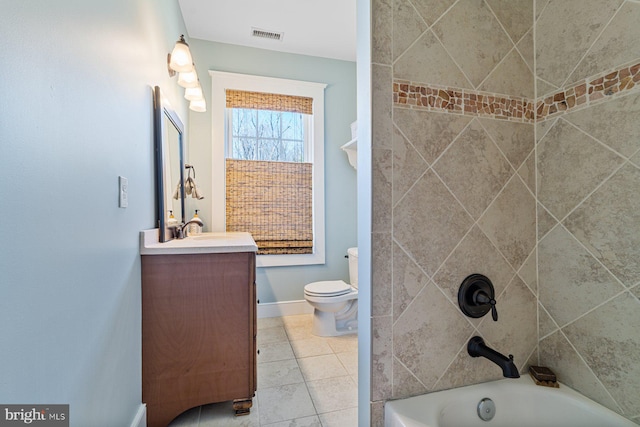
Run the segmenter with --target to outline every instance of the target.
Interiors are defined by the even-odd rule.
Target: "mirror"
[[[176,112],[162,94],[160,89],[157,85],[154,89],[154,125],[156,180],[156,213],[159,230],[159,242],[165,242],[173,239],[173,233],[169,228],[172,222],[184,223],[185,202],[184,185],[184,150],[183,146],[184,126]],[[170,218],[172,213],[175,218]]]

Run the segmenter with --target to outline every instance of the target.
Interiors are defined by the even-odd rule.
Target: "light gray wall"
[[[326,238],[326,265],[259,268],[257,274],[257,293],[261,302],[279,302],[303,299],[303,286],[310,282],[320,280],[348,279],[348,265],[344,257],[348,248],[356,245],[356,172],[349,164],[346,155],[339,147],[351,139],[350,124],[356,120],[356,71],[355,62],[343,61],[285,53],[193,39],[189,42],[207,103],[211,104],[211,79],[207,71],[212,70],[316,82],[326,83],[325,96],[325,216]],[[224,166],[224,159],[212,159],[211,148],[211,116],[209,111],[205,113],[189,113],[189,140],[187,160],[196,167],[198,185],[207,197],[201,201],[188,199],[186,217],[191,218],[194,209],[199,209],[207,231],[206,225],[211,223],[211,169]]]
[[[186,120],[186,107],[174,81],[169,80],[166,70],[166,55],[185,28],[176,0],[125,0],[95,1],[63,0],[59,1],[3,1],[0,19],[0,48],[4,60],[0,72],[1,111],[0,118],[0,206],[5,219],[0,246],[1,293],[0,298],[0,403],[70,403],[71,426],[129,426],[141,405],[141,324],[139,230],[154,227],[154,184],[152,110],[152,87],[158,84]],[[129,178],[129,208],[118,208],[118,175]]]

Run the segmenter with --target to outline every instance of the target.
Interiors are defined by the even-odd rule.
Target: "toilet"
[[[357,332],[358,286],[357,268],[358,264],[358,248],[348,248],[350,285],[341,280],[325,281],[320,281],[307,284],[304,289],[304,298],[314,309],[312,333],[318,336],[338,336]]]

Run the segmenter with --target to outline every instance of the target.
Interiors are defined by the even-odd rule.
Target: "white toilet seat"
[[[352,287],[348,284],[341,280],[337,280],[335,281],[320,281],[307,284],[304,288],[304,294],[313,297],[338,297],[352,292]]]

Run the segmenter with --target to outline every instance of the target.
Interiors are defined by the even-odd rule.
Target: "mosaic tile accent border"
[[[478,115],[498,119],[522,122],[534,122],[534,103],[525,98],[508,96],[457,88],[436,86],[394,79],[393,86],[393,101],[396,106],[400,106],[466,115]]]
[[[446,87],[397,79],[393,80],[393,102],[395,106],[465,115],[471,115],[511,121],[530,123],[545,120],[563,113],[595,103],[626,92],[634,88],[640,88],[640,62],[591,77],[566,88],[534,101],[529,99],[451,87]]]
[[[584,80],[569,87],[537,100],[536,105],[536,120],[541,121],[564,112],[592,103],[631,89],[635,87],[640,81],[640,62],[631,66],[623,67],[612,72],[603,73]]]

